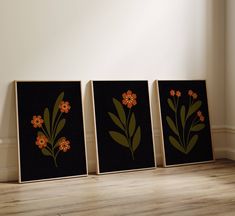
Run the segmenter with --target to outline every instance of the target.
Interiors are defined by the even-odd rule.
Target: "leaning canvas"
[[[171,166],[183,164],[201,163],[214,160],[213,153],[210,125],[207,95],[206,86],[206,82],[202,80],[183,81],[179,80],[173,81],[162,80],[157,82],[158,88],[161,121],[164,164],[164,166]]]
[[[131,170],[151,168],[155,167],[155,162],[153,140],[152,127],[150,109],[148,83],[147,81],[92,81],[93,99],[95,122],[96,140],[97,154],[98,174]]]
[[[27,182],[44,180],[49,179],[74,177],[75,176],[87,175],[87,170],[86,153],[82,106],[81,85],[80,81],[45,81],[41,82],[37,81],[15,81],[16,97],[16,102],[18,134],[19,177],[19,182]]]

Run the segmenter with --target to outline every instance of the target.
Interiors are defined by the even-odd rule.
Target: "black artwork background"
[[[165,157],[166,165],[172,165],[190,163],[200,162],[213,160],[213,156],[211,136],[210,127],[207,98],[206,89],[206,85],[205,81],[201,80],[195,80],[193,81],[158,81],[158,86],[160,98],[161,113],[163,133],[164,143]],[[206,127],[199,132],[199,138],[197,143],[194,147],[191,152],[186,155],[182,153],[173,147],[170,143],[168,137],[172,134],[175,138],[174,134],[169,127],[166,120],[167,115],[173,118],[174,113],[169,107],[167,102],[167,98],[170,98],[170,90],[177,90],[181,91],[182,95],[181,94],[180,101],[187,105],[188,105],[188,90],[192,90],[198,94],[198,99],[202,101],[202,105],[200,109],[205,117],[205,121]],[[179,103],[179,107],[180,105],[183,103]]]
[[[79,175],[87,174],[86,165],[86,161],[84,137],[83,120],[82,111],[80,82],[17,82],[18,108],[19,130],[20,154],[20,161],[21,181],[27,181],[45,179]],[[66,118],[66,123],[59,135],[64,136],[71,142],[71,149],[65,153],[60,152],[57,158],[58,167],[56,168],[53,162],[53,158],[51,157],[44,156],[39,148],[35,144],[36,139],[39,128],[33,128],[31,121],[33,115],[41,115],[43,119],[44,108],[48,107],[51,115],[56,100],[58,96],[64,90],[64,100],[69,102],[71,106],[69,113],[62,115]]]
[[[99,173],[135,169],[146,168],[155,166],[153,146],[151,123],[148,89],[148,85],[147,81],[93,81],[93,84],[95,107],[97,138],[97,142],[99,159]],[[122,102],[122,93],[126,92],[130,90],[137,95],[137,105],[130,108],[134,111],[136,118],[136,125],[141,125],[141,141],[139,146],[135,152],[135,160],[133,161],[130,151],[128,148],[122,146],[114,141],[109,135],[108,131],[112,130],[121,132],[120,130],[113,122],[107,112],[111,112],[117,115],[115,107],[112,100],[113,97]],[[127,114],[128,108],[125,106],[124,109]]]

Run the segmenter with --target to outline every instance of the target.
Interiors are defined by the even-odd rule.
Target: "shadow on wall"
[[[225,107],[225,101],[218,100],[218,98],[224,98],[225,92],[225,86],[224,82],[225,78],[224,76],[225,72],[225,57],[224,53],[225,49],[225,40],[224,36],[225,28],[224,22],[225,12],[225,5],[224,1],[216,0],[212,1],[207,1],[207,8],[208,20],[206,24],[207,36],[206,43],[207,41],[206,47],[207,45],[206,61],[207,65],[206,70],[207,90],[208,98],[209,102],[214,102],[213,106],[209,105],[209,109],[210,117],[212,125],[224,124],[225,114],[226,116]]]
[[[85,89],[83,102],[84,112],[84,117],[86,136],[86,142],[87,154],[88,172],[91,173],[96,172],[97,161],[96,160],[96,149],[95,145],[96,145],[95,141],[94,122],[94,115],[92,98],[91,81],[90,81],[86,84]]]
[[[15,91],[14,84],[12,81],[7,87],[6,97],[4,102],[3,111],[2,121],[0,123],[0,145],[1,149],[0,154],[0,168],[1,170],[0,175],[0,179],[9,180],[17,179],[18,171],[18,156],[17,152],[16,125],[16,114]]]

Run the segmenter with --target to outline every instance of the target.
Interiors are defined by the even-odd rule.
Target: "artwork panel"
[[[186,80],[168,81],[162,80],[157,82],[158,86],[159,100],[163,138],[164,162],[166,166],[197,163],[205,162],[214,160],[211,136],[210,121],[209,116],[206,83],[204,80],[200,80],[184,81]]]
[[[20,177],[19,182],[25,182],[43,180],[83,175],[87,175],[86,151],[83,118],[82,100],[81,93],[81,85],[80,81],[46,81],[42,82],[36,81],[16,81],[17,118],[18,122],[18,140]]]
[[[98,173],[116,172],[130,170],[143,169],[151,167],[155,167],[155,162],[153,142],[152,128],[148,88],[148,81],[92,81],[94,106],[97,148],[98,162]]]

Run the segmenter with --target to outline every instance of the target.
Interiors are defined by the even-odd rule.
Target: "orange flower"
[[[205,118],[202,114],[200,117],[200,121],[203,122],[204,122]]]
[[[66,142],[66,138],[62,138],[59,142],[59,150],[64,151],[62,152],[66,152],[71,148],[70,145],[70,141],[67,140]]]
[[[39,114],[38,116],[34,115],[32,121],[31,119],[31,123],[32,123],[34,128],[38,128],[37,127],[41,128],[44,121]]]
[[[170,95],[173,96],[175,95],[175,90],[171,89],[173,90],[170,90]]]
[[[136,98],[137,98],[136,94],[132,94],[132,92],[133,91],[129,90],[127,92],[122,94],[123,100],[122,99],[122,104],[127,105],[128,108],[132,108],[131,107],[136,105],[137,103]]]
[[[44,135],[40,135],[38,136],[37,137],[36,142],[35,142],[37,146],[41,149],[46,147],[47,145],[48,140],[46,136]]]
[[[198,111],[197,114],[198,117],[201,117],[202,116],[202,112],[200,111]]]
[[[197,99],[198,96],[197,93],[193,93],[192,95],[193,99]]]
[[[61,112],[64,113],[68,113],[71,107],[69,103],[70,102],[65,101],[67,102],[61,101],[59,107]]]
[[[176,96],[179,97],[181,96],[181,92],[180,91],[176,91]]]
[[[193,91],[191,90],[189,90],[188,93],[189,96],[192,96],[193,95]]]

